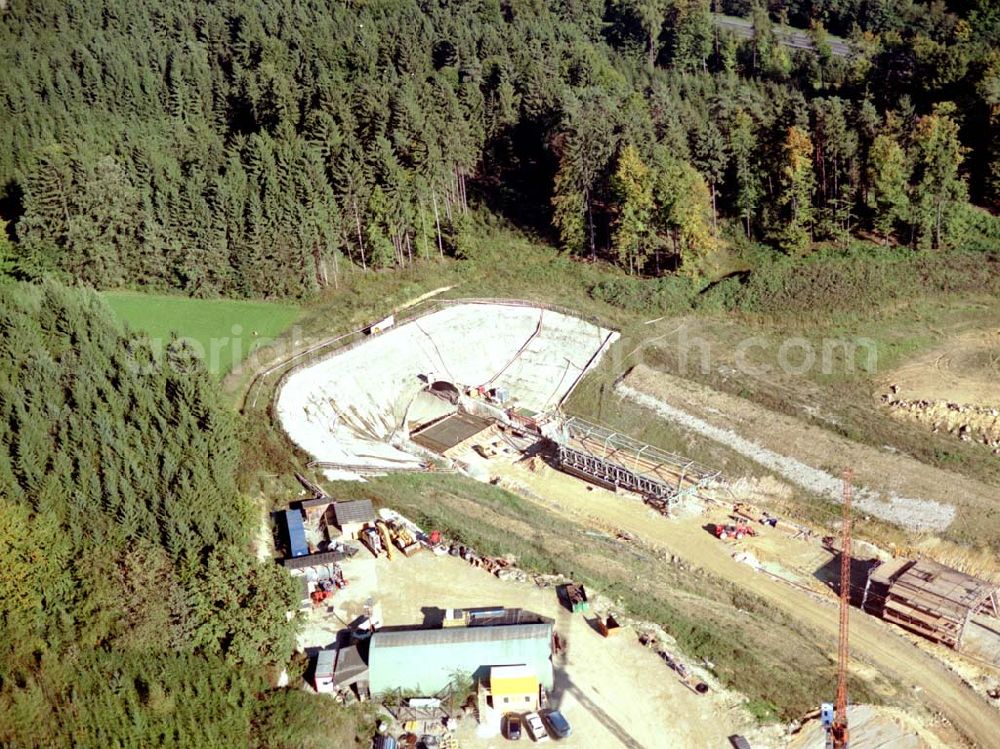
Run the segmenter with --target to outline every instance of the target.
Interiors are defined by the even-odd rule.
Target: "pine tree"
[[[632,11],[638,18],[646,38],[646,63],[651,70],[654,66],[659,55],[659,40],[670,0],[630,0]]]
[[[15,252],[15,248],[13,243],[8,236],[8,228],[9,222],[5,221],[0,221],[0,281],[1,281],[14,275],[16,269]]]
[[[720,130],[709,120],[696,130],[694,134],[694,142],[691,150],[694,164],[708,182],[712,200],[713,227],[717,227],[717,198],[716,193],[717,187],[724,177],[728,163],[727,144]]]
[[[616,145],[615,118],[609,101],[603,92],[591,89],[581,92],[582,96],[571,95],[567,100],[564,129],[555,140],[559,155],[559,168],[553,189],[553,206],[559,218],[555,220],[565,248],[580,252],[584,247],[579,238],[576,228],[579,217],[573,218],[573,208],[582,204],[586,246],[593,258],[597,254],[595,204]]]
[[[672,33],[673,42],[672,65],[683,71],[704,71],[707,66],[707,60],[712,51],[713,35],[713,24],[708,0],[680,0],[675,5]]]
[[[582,180],[577,174],[573,164],[567,160],[561,164],[555,176],[552,199],[553,215],[552,221],[558,232],[561,246],[571,252],[582,252],[587,245],[588,213],[590,209],[585,192],[579,187]]]
[[[758,142],[752,117],[741,109],[736,114],[730,134],[729,145],[735,172],[736,186],[735,204],[744,223],[747,238],[751,236],[753,219],[756,214],[761,195],[761,189],[757,162]]]

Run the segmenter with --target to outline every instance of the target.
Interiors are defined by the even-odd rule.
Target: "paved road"
[[[803,30],[774,26],[775,39],[788,48],[814,51],[815,48],[810,33]],[[747,19],[719,14],[713,14],[714,23],[719,27],[733,32],[738,36],[744,38],[752,38],[754,34],[752,22]],[[851,52],[850,44],[842,39],[828,36],[828,43],[834,56],[845,57]]]

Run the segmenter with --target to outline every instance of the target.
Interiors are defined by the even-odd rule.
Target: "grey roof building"
[[[334,690],[357,685],[360,690],[367,691],[367,684],[368,668],[355,645],[322,650],[318,653],[315,671],[315,685],[318,691],[325,692],[330,692]]]
[[[535,622],[376,632],[371,638],[369,654],[370,691],[375,694],[398,690],[411,690],[430,695],[446,689],[457,674],[485,681],[492,666],[525,664],[535,672],[541,685],[551,689],[553,681],[553,669],[551,659],[553,621],[537,617]]]
[[[343,528],[347,525],[371,523],[375,521],[375,511],[371,500],[342,501],[334,503],[333,507],[335,522],[338,527]]]

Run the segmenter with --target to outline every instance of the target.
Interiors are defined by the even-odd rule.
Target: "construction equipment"
[[[831,716],[829,710],[830,705],[824,705],[820,710],[826,717],[823,722],[827,729],[827,737],[826,746],[830,749],[848,749],[847,684],[850,594],[851,584],[851,508],[853,472],[848,468],[843,475],[843,509],[840,578],[840,611],[838,653],[838,675],[835,704]]]
[[[731,524],[716,524],[714,530],[716,537],[725,540],[732,538],[741,541],[744,537],[757,535],[756,530],[753,526],[741,521]]]
[[[375,525],[379,536],[380,537],[388,559],[392,561],[393,557],[392,545],[393,546],[388,528],[383,521],[377,521]]]
[[[344,576],[342,569],[338,566],[333,570],[330,580],[337,590],[347,587],[348,582]]]
[[[362,529],[359,537],[362,542],[372,553],[377,558],[383,549],[381,537],[377,529],[369,527]]]
[[[324,601],[333,596],[333,590],[316,589],[310,595],[313,605],[318,606],[322,605]]]
[[[415,553],[420,550],[421,546],[415,537],[405,526],[397,525],[392,529],[393,539],[396,546],[405,556],[411,556]]]
[[[602,635],[607,638],[615,635],[620,632],[621,626],[612,614],[605,619],[598,618],[598,627]]]
[[[582,612],[583,613],[589,612],[589,604],[583,584],[569,583],[564,586],[564,593],[570,609],[574,613]]]

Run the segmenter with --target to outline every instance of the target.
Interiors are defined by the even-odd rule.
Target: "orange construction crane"
[[[847,676],[849,649],[849,621],[851,578],[851,505],[853,472],[848,468],[843,475],[843,538],[841,548],[839,639],[838,656],[838,678],[833,721],[830,727],[830,746],[834,749],[848,749],[847,684]]]

